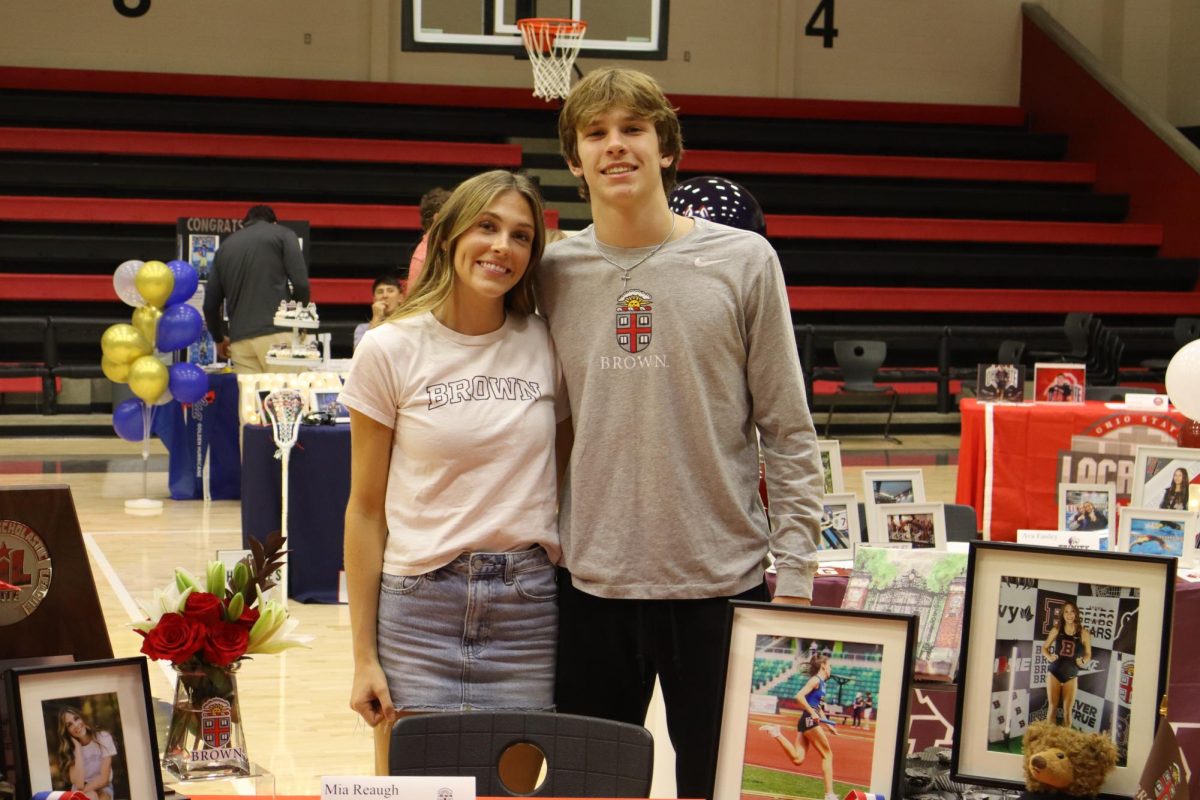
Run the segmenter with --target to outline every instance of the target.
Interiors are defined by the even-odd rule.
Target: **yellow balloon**
[[[153,260],[145,262],[137,274],[135,284],[138,291],[145,300],[147,304],[161,309],[170,296],[174,286],[174,275],[168,266],[162,262]]]
[[[101,345],[103,355],[110,360],[119,364],[129,364],[138,358],[149,354],[154,350],[152,346],[138,330],[129,324],[119,323],[111,326],[102,334]]]
[[[168,370],[164,364],[155,357],[147,355],[137,359],[130,365],[128,383],[133,393],[147,403],[153,404],[167,390],[169,379]]]
[[[158,322],[162,315],[162,310],[151,305],[145,305],[136,309],[132,314],[132,326],[142,334],[152,347],[155,346]]]
[[[118,383],[127,383],[129,378],[130,365],[116,362],[105,356],[101,360],[101,367],[104,375],[111,381]]]

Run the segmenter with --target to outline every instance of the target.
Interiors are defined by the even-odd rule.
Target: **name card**
[[[402,798],[406,800],[476,800],[476,783],[474,777],[453,777],[421,776],[399,777],[367,776],[328,776],[321,779],[321,800],[332,800],[336,798]]]
[[[1016,541],[1021,544],[1026,544],[1063,549],[1088,550],[1098,551],[1107,549],[1107,533],[1100,531],[1073,531],[1018,529],[1016,533]]]
[[[1167,395],[1163,394],[1155,394],[1127,393],[1124,398],[1124,405],[1129,408],[1156,410],[1166,412],[1169,407],[1169,399]]]

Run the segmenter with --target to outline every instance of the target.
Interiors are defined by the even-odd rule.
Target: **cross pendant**
[[[627,285],[630,279],[629,272],[625,270],[621,278],[623,282],[622,291],[627,290]]]

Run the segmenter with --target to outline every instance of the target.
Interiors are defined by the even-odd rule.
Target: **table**
[[[987,539],[1015,541],[1016,529],[1056,529],[1060,452],[1071,449],[1071,436],[1086,435],[1102,438],[1126,439],[1139,428],[1155,430],[1163,443],[1180,436],[1183,414],[1129,409],[1122,404],[1097,402],[1075,403],[1030,403],[1014,404],[982,403],[970,398],[960,401],[961,431],[956,502],[972,505],[976,509],[979,529]]]
[[[289,576],[289,597],[303,602],[338,603],[339,578],[343,561],[342,551],[344,516],[350,488],[350,443],[349,424],[329,426],[301,426],[297,443],[291,451],[289,465]],[[241,479],[243,546],[248,546],[250,536],[263,540],[270,533],[279,529],[281,522],[281,461],[273,458],[276,450],[270,426],[247,425],[243,429],[243,457]]]
[[[241,496],[241,465],[239,449],[239,392],[236,374],[231,373],[209,373],[209,394],[198,402],[185,406],[174,399],[155,410],[152,425],[152,432],[159,436],[168,451],[168,487],[171,499],[178,500],[205,499],[205,462],[208,462],[208,499],[218,500],[237,499]]]

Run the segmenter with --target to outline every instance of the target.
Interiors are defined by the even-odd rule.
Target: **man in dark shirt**
[[[210,272],[204,302],[205,319],[221,359],[231,359],[236,373],[258,373],[267,371],[266,356],[272,344],[290,341],[290,332],[275,326],[273,319],[281,300],[293,300],[308,304],[310,297],[307,269],[296,233],[276,223],[276,215],[268,205],[250,207],[243,221],[244,227],[224,240],[218,250]],[[227,305],[229,324],[227,332],[221,311],[222,303]]]

